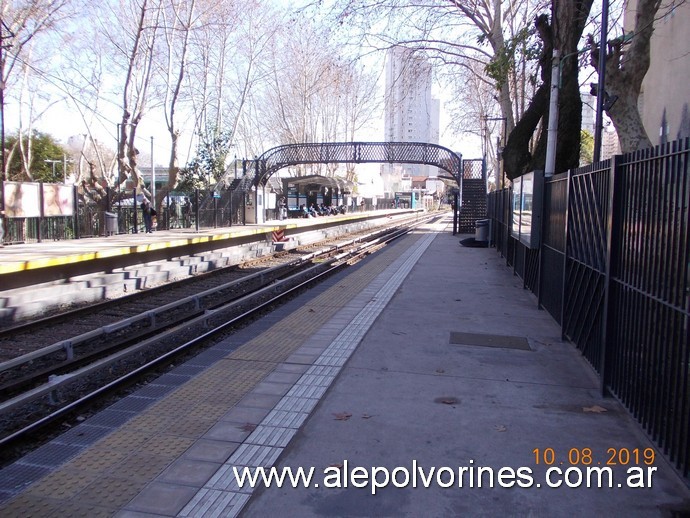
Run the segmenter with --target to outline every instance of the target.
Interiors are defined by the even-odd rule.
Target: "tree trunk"
[[[563,57],[560,69],[561,82],[558,103],[559,111],[558,134],[556,154],[556,172],[561,172],[577,166],[579,162],[581,118],[581,101],[579,91],[577,57],[577,44],[582,34],[593,0],[554,0],[552,7],[552,23],[549,24],[547,15],[539,15],[534,23],[543,46],[540,58],[541,78],[542,82],[525,113],[509,136],[504,154],[506,174],[511,180],[529,171],[544,169],[546,159],[547,123],[549,116],[549,95],[551,88],[551,72],[553,48],[559,49]],[[529,150],[536,131],[540,132],[533,150]]]
[[[653,24],[660,5],[660,0],[639,0],[637,5],[634,35],[628,44],[623,37],[607,43],[608,47],[605,65],[605,90],[610,100],[615,96],[617,98],[606,111],[616,128],[622,153],[629,153],[652,146],[641,119],[638,108],[638,101],[643,79],[649,69],[650,59],[650,42],[653,31]],[[590,35],[589,39],[591,51],[590,57],[592,65],[599,73],[599,46]],[[628,46],[623,53],[624,45]]]
[[[638,108],[639,89],[635,90],[629,87],[619,88],[612,90],[618,92],[618,98],[611,109],[606,111],[612,121],[617,133],[622,154],[652,147],[652,144],[644,127]]]
[[[538,89],[525,112],[509,135],[503,153],[504,166],[507,177],[511,180],[529,171],[533,158],[530,149],[530,143],[535,132],[543,115],[544,111],[548,109],[548,98],[549,88],[547,84],[542,84]]]

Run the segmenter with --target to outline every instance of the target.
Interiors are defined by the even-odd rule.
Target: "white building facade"
[[[654,31],[651,39],[650,58],[650,67],[643,81],[638,106],[646,130],[652,145],[660,144],[690,136],[690,76],[690,6],[687,2],[673,2],[668,4],[662,3],[654,23]],[[627,0],[624,25],[627,33],[634,29],[637,0]]]
[[[388,52],[385,73],[385,142],[413,142],[438,144],[440,132],[440,100],[432,98],[431,92],[432,82],[432,67],[426,58],[410,49],[399,47],[395,47]],[[384,190],[387,195],[404,190],[404,185],[409,185],[409,178],[416,176],[434,177],[438,175],[437,168],[421,164],[387,164],[381,169],[384,182]]]

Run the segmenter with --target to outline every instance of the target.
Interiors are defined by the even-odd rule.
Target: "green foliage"
[[[31,139],[31,162],[28,168],[35,182],[62,183],[64,176],[64,156],[66,152],[58,142],[49,134],[33,131],[29,137],[23,136],[23,146],[27,150]],[[11,149],[16,147],[9,164],[8,179],[13,180],[19,180],[26,179],[23,173],[23,160],[18,145],[18,136],[9,136],[6,140],[6,148]],[[57,161],[54,165],[46,160]]]
[[[591,164],[593,162],[594,138],[590,132],[586,130],[581,130],[580,149],[580,166]]]
[[[510,72],[514,70],[517,62],[521,60],[532,61],[538,59],[540,52],[540,44],[532,37],[534,34],[534,30],[527,27],[522,27],[518,32],[514,38],[506,40],[503,48],[497,50],[493,59],[486,65],[485,70],[488,76],[495,81],[497,89],[500,89],[508,79]]]
[[[208,185],[208,181],[207,177],[202,176],[197,167],[191,169],[188,167],[179,169],[178,182],[175,188],[178,192],[190,193],[197,189],[206,189]]]
[[[225,172],[225,164],[231,148],[231,133],[226,131],[216,131],[214,127],[204,132],[199,132],[199,140],[196,155],[180,173],[180,181],[179,188],[185,191],[188,186],[192,188],[206,188],[216,183],[222,178]]]

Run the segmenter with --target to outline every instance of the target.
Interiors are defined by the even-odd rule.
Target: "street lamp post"
[[[52,164],[52,173],[53,179],[55,176],[55,165],[56,163],[60,163],[62,162],[61,160],[57,160],[45,159],[44,162]]]

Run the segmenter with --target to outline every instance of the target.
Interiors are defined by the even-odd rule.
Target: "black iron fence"
[[[512,216],[509,189],[490,193],[488,208],[492,224],[492,242],[531,290],[537,294],[540,306],[547,310],[561,326],[563,336],[574,343],[600,376],[602,389],[620,400],[685,477],[690,475],[690,278],[690,139],[685,139],[555,176],[545,182],[541,248],[532,251],[510,235]]]
[[[107,190],[106,197],[98,203],[79,201],[73,214],[62,216],[22,217],[4,217],[4,232],[3,243],[8,244],[75,239],[118,234],[141,232],[145,231],[141,207],[141,195],[118,198],[115,192]],[[164,230],[182,228],[192,228],[196,229],[224,227],[245,223],[245,192],[223,191],[218,199],[212,192],[196,191],[188,195],[190,210],[185,210],[183,206],[185,195],[166,196],[156,209],[157,230]]]

